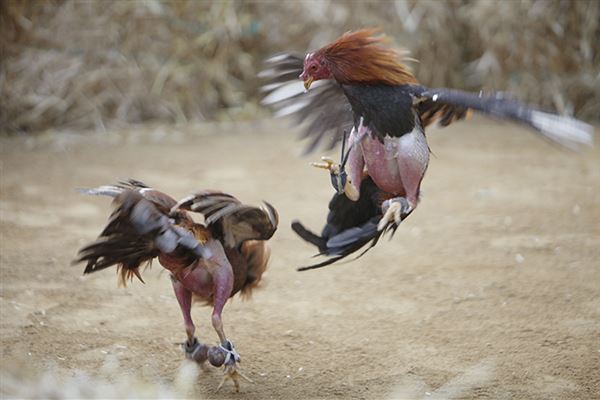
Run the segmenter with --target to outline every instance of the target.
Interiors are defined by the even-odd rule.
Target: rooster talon
[[[402,208],[396,208],[394,211],[394,220],[396,224],[397,225],[399,225],[401,223],[402,219]]]
[[[209,350],[209,361],[215,366],[224,365],[224,376],[217,388],[218,392],[228,379],[232,380],[235,386],[237,392],[239,392],[239,379],[240,377],[251,383],[255,383],[251,379],[244,375],[239,369],[238,364],[241,360],[239,355],[230,341],[226,340],[224,343],[217,347],[214,347]]]
[[[326,163],[318,162],[311,162],[310,165],[314,167],[322,169],[326,169],[328,170],[330,169],[330,165]]]
[[[315,166],[314,167],[328,170],[331,173],[335,174],[339,173],[340,169],[340,165],[335,162],[334,160],[328,157],[323,156],[322,158],[321,156],[321,162],[311,162],[311,166]]]
[[[347,179],[347,174],[342,165],[337,163],[330,158],[326,157],[321,157],[322,162],[312,162],[311,165],[318,168],[324,169],[329,171],[331,178],[331,182],[334,189],[340,194],[344,193],[346,187]]]
[[[237,363],[233,363],[225,366],[224,371],[224,375],[221,381],[216,390],[218,392],[227,380],[230,379],[232,380],[235,386],[236,392],[239,392],[240,387],[239,378],[242,378],[250,383],[255,383],[251,379],[244,375],[238,368]]]
[[[401,223],[404,218],[412,211],[412,208],[406,199],[401,197],[394,198],[386,201],[382,205],[382,209],[385,210],[384,214],[380,221],[379,221],[377,229],[380,231],[384,230],[390,223],[394,223],[397,227]]]

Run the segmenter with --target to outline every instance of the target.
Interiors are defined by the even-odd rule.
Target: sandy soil
[[[581,399],[600,398],[600,152],[599,148],[577,155],[559,149],[512,125],[478,120],[428,132],[434,156],[424,182],[422,203],[391,241],[384,241],[359,261],[301,274],[294,269],[310,262],[313,251],[288,228],[295,217],[317,230],[321,228],[332,191],[325,172],[307,167],[309,159],[298,158],[299,146],[292,132],[281,123],[271,121],[240,125],[209,125],[181,128],[153,127],[100,135],[55,134],[36,137],[0,139],[1,149],[1,259],[1,370],[7,372],[25,361],[30,369],[43,371],[51,368],[66,377],[80,370],[94,376],[111,356],[119,362],[118,375],[136,375],[147,381],[173,383],[183,355],[174,343],[185,339],[180,314],[168,277],[157,264],[144,274],[147,283],[117,289],[113,271],[82,277],[82,267],[69,265],[79,247],[97,236],[109,213],[109,199],[82,197],[73,188],[110,183],[121,177],[134,177],[178,197],[202,188],[219,188],[255,205],[264,198],[279,208],[282,223],[272,242],[272,261],[263,288],[249,301],[233,300],[224,311],[226,328],[242,356],[244,370],[256,383],[243,385],[241,396],[234,393],[231,383],[215,394],[221,373],[214,370],[200,375],[193,393],[199,398],[474,398]],[[216,343],[207,308],[193,309],[201,340]]]

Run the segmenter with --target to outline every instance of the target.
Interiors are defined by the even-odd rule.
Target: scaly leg
[[[218,246],[210,260],[214,263],[211,273],[213,280],[213,301],[212,324],[220,340],[220,346],[211,348],[208,353],[208,358],[212,365],[218,367],[224,364],[224,376],[216,391],[221,388],[227,379],[231,379],[234,383],[237,392],[239,392],[239,377],[243,378],[252,383],[252,381],[241,373],[237,366],[241,359],[232,342],[228,340],[224,331],[222,319],[222,312],[225,304],[231,295],[233,288],[233,269],[226,256],[221,246]]]
[[[321,157],[322,162],[315,162],[310,165],[327,170],[330,172],[333,187],[339,193],[345,193],[348,198],[353,201],[357,201],[360,196],[360,187],[363,176],[364,168],[364,160],[360,144],[360,142],[372,132],[364,125],[362,117],[357,131],[354,127],[346,140],[342,149],[342,164],[335,163],[331,158],[325,157]]]
[[[208,358],[208,346],[200,343],[194,335],[195,333],[195,326],[191,317],[191,310],[192,292],[186,289],[181,282],[179,282],[175,276],[171,275],[172,285],[183,315],[187,339],[183,346],[186,358],[193,360],[199,363],[204,371],[206,368],[205,362]]]

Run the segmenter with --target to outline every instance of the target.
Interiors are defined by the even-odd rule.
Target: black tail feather
[[[329,257],[328,259],[316,264],[299,268],[298,271],[320,268],[337,262],[363,249],[354,259],[358,259],[378,243],[381,237],[388,232],[393,236],[398,225],[391,221],[383,230],[378,230],[378,224],[382,217],[381,203],[384,198],[389,198],[391,195],[380,190],[375,184],[370,177],[366,177],[361,183],[360,196],[357,201],[352,201],[343,194],[335,194],[329,204],[329,212],[326,223],[320,236],[307,229],[298,221],[292,222],[292,228],[301,238],[320,249],[317,255]]]
[[[316,246],[319,250],[321,252],[325,251],[327,247],[326,246],[327,241],[322,237],[317,235],[311,231],[305,228],[298,220],[293,221],[291,226],[293,231],[306,241]]]
[[[343,236],[341,243],[336,241],[336,237],[332,237],[328,242],[326,249],[317,254],[331,257],[319,263],[298,268],[298,271],[303,271],[325,267],[341,260],[353,254],[368,244],[368,247],[352,260],[355,260],[361,257],[373,247],[374,247],[382,235],[386,231],[377,231],[377,223],[370,222],[360,227],[355,227],[343,232],[336,236]],[[333,240],[333,246],[328,245]]]
[[[338,257],[334,257],[327,259],[321,263],[315,264],[309,266],[301,267],[297,268],[297,271],[301,272],[304,271],[321,268],[332,264],[346,257],[347,256],[336,256]]]

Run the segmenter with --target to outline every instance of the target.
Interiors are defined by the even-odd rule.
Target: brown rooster
[[[266,241],[272,237],[278,226],[278,213],[268,202],[261,208],[246,206],[229,194],[212,191],[204,191],[178,201],[133,179],[114,185],[82,190],[84,194],[109,196],[114,198],[114,209],[106,226],[97,240],[81,249],[75,262],[86,262],[85,275],[116,265],[122,285],[135,276],[143,282],[139,270],[140,266],[157,258],[162,266],[170,272],[173,288],[183,314],[187,340],[184,344],[184,350],[187,358],[197,361],[204,367],[207,359],[217,368],[224,364],[224,376],[217,391],[229,377],[239,392],[239,377],[247,378],[240,373],[237,367],[240,358],[233,345],[224,332],[221,314],[226,301],[238,292],[249,294],[258,284],[266,268],[270,253]],[[191,317],[191,308],[193,299],[203,301],[213,306],[212,325],[219,338],[220,346],[211,348],[199,342],[195,336],[195,326]],[[200,224],[193,221],[188,210],[204,214],[205,224]]]
[[[429,149],[423,129],[436,120],[443,126],[464,118],[470,109],[492,116],[525,124],[547,138],[569,147],[592,144],[592,127],[575,119],[541,111],[499,94],[482,95],[447,89],[430,89],[420,85],[403,62],[402,53],[387,47],[385,36],[378,36],[374,28],[345,34],[333,42],[303,57],[290,54],[280,54],[269,59],[261,77],[271,80],[264,88],[266,95],[262,103],[276,107],[278,116],[295,115],[299,123],[307,122],[304,137],[313,137],[306,151],[313,151],[327,133],[333,133],[330,143],[330,149],[339,141],[343,141],[341,164],[327,158],[313,165],[330,170],[333,186],[337,191],[329,205],[330,213],[321,235],[314,234],[295,221],[291,226],[302,238],[318,247],[320,254],[332,257],[323,262],[300,270],[325,266],[350,255],[369,243],[371,248],[387,230],[394,232],[402,220],[416,208],[419,200],[420,186],[429,162]]]

